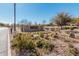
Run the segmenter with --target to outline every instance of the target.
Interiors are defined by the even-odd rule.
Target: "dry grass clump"
[[[79,53],[78,49],[71,45],[69,45],[69,49],[68,49],[70,54],[76,56],[79,54]]]
[[[78,52],[76,48],[69,48],[69,51],[72,55],[77,56]]]

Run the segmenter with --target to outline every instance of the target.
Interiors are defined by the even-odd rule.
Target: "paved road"
[[[9,39],[10,41],[9,36],[9,29],[7,28],[0,28],[0,56],[8,56],[10,53],[10,49],[9,51],[10,47],[10,43]]]

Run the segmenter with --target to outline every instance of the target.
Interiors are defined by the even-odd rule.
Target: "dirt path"
[[[70,38],[69,35],[64,32],[60,32],[62,33],[58,33],[59,37],[57,40],[56,38],[54,42],[52,39],[52,42],[55,46],[54,50],[48,55],[51,56],[71,56],[73,55],[68,52],[69,47],[70,49],[69,45],[72,45],[73,47],[78,49],[79,51],[79,40],[78,39]]]

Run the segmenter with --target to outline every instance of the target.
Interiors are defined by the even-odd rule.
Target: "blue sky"
[[[13,4],[1,4],[0,2],[0,22],[6,23],[10,23],[13,22]]]
[[[36,4],[32,3],[33,4],[29,3],[31,4],[27,3],[23,4],[19,3],[21,4],[15,4],[17,5],[16,8],[16,12],[17,16],[16,14],[17,20],[16,18],[17,22],[17,23],[22,20],[25,19],[27,19],[28,22],[32,21],[30,22],[34,23],[37,22],[38,23],[42,23],[44,19],[45,21],[46,19],[46,23],[47,23],[58,13],[62,12],[66,12],[73,16],[74,17],[78,17],[79,15],[79,4],[69,3],[70,4],[66,3],[61,4],[63,3],[38,3],[40,4],[36,3],[38,4],[34,3]],[[0,4],[0,22],[9,23],[13,23],[13,4]]]

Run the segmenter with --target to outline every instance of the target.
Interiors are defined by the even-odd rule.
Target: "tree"
[[[79,17],[75,18],[73,18],[72,23],[78,25],[79,25]]]
[[[62,30],[62,27],[64,25],[67,25],[70,21],[71,23],[71,16],[69,14],[65,13],[62,12],[62,13],[57,14],[57,15],[54,19],[57,25],[58,25],[59,27],[60,25]]]
[[[5,26],[7,24],[1,23],[0,22],[0,26]]]
[[[28,21],[27,23],[27,19],[24,19],[20,21],[19,24],[22,25],[27,25]]]
[[[32,24],[32,22],[28,22],[28,25],[31,26]]]
[[[43,24],[47,23],[46,22],[46,20],[43,20]]]
[[[21,30],[24,31],[25,26],[29,24],[28,23],[27,19],[25,19],[21,20],[18,24],[21,26]]]

